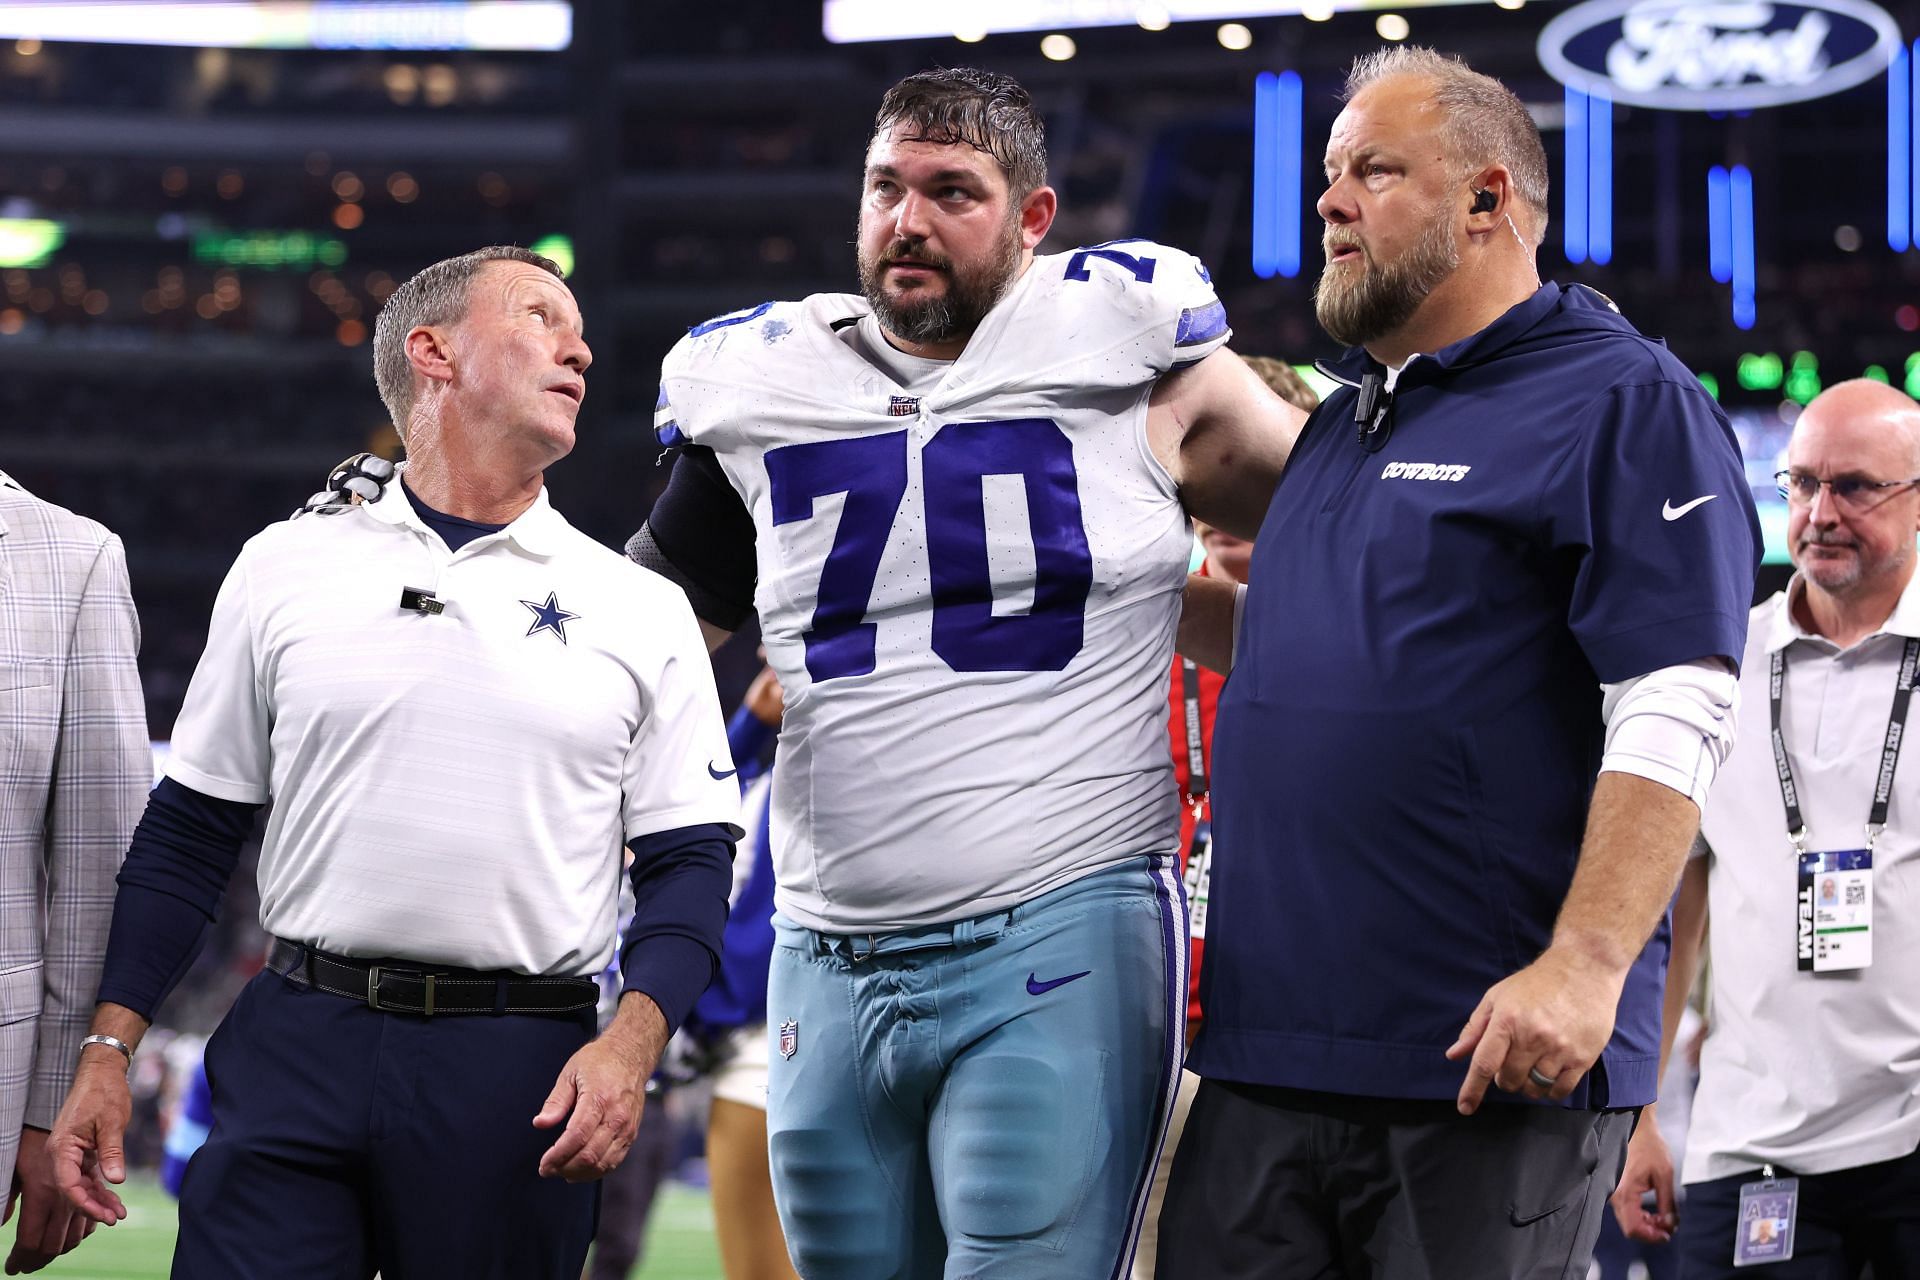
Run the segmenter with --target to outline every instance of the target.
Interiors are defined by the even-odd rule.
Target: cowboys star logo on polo
[[[530,637],[543,630],[552,632],[564,644],[568,641],[564,629],[565,623],[582,616],[564,609],[557,603],[557,594],[551,591],[543,604],[523,599],[519,602],[533,613],[534,620],[525,634]]]

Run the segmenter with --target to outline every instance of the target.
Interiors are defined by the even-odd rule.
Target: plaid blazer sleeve
[[[136,662],[140,635],[122,545],[115,535],[104,533],[90,564],[78,564],[79,596],[63,666],[58,731],[43,839],[46,893],[45,987],[25,1116],[26,1124],[50,1128],[73,1077],[80,1040],[89,1025],[100,978],[115,892],[114,878],[151,786],[153,765]]]

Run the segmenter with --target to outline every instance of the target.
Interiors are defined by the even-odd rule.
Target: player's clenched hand
[[[1653,1106],[1643,1109],[1628,1149],[1626,1161],[1619,1184],[1611,1197],[1611,1206],[1622,1232],[1629,1238],[1655,1244],[1668,1243],[1677,1227],[1673,1162],[1670,1151],[1654,1120]],[[1642,1203],[1648,1191],[1655,1194],[1656,1208],[1650,1213]]]
[[[1472,1054],[1470,1067],[1457,1101],[1461,1114],[1472,1114],[1479,1106],[1489,1084],[1537,1098],[1565,1099],[1597,1059],[1610,1038],[1625,975],[1569,948],[1551,947],[1531,965],[1490,988],[1445,1056],[1452,1060]],[[1550,1089],[1529,1078],[1531,1069],[1553,1082]]]
[[[617,1016],[606,1032],[577,1051],[563,1067],[554,1088],[533,1123],[538,1128],[553,1128],[566,1119],[566,1127],[540,1161],[539,1175],[580,1182],[598,1179],[619,1166],[634,1138],[645,1102],[644,1089],[667,1038],[666,1020],[648,997],[634,991],[623,996]]]
[[[127,1217],[126,1206],[109,1185],[125,1181],[124,1136],[131,1111],[130,1096],[123,1065],[100,1055],[115,1052],[110,1049],[91,1055],[83,1054],[72,1086],[48,1138],[55,1182],[73,1206],[92,1221],[112,1225]]]

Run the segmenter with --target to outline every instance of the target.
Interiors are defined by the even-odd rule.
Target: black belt
[[[501,972],[493,973],[440,966],[430,968],[365,962],[325,953],[304,945],[275,938],[266,966],[297,984],[366,1003],[371,1009],[420,1015],[523,1014],[568,1014],[596,1008],[601,995],[594,979],[572,977],[544,978]]]

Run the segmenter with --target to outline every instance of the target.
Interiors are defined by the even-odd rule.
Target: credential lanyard
[[[1187,801],[1197,809],[1206,799],[1209,793],[1209,786],[1202,733],[1200,697],[1200,676],[1195,662],[1183,658],[1181,666],[1183,698],[1189,772]]]
[[[1866,829],[1867,846],[1870,850],[1887,820],[1894,776],[1920,659],[1920,638],[1908,638],[1905,645]],[[1776,769],[1786,813],[1789,838],[1797,852],[1805,852],[1807,831],[1782,733],[1782,714],[1785,656],[1784,647],[1772,654],[1769,685],[1771,740]]]

